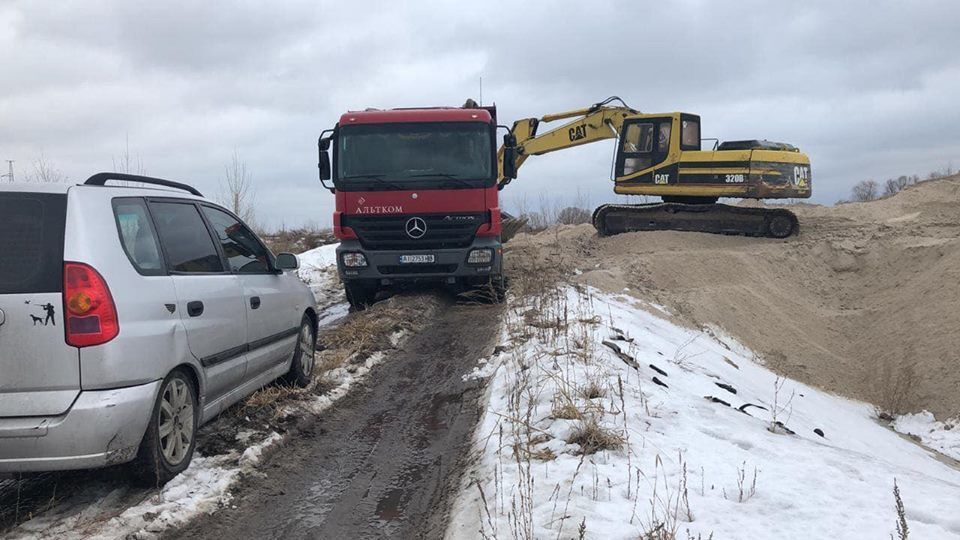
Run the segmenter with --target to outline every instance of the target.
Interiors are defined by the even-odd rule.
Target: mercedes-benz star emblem
[[[408,236],[414,239],[419,239],[425,235],[427,228],[425,221],[421,218],[417,217],[413,217],[408,220],[405,225],[405,230]]]

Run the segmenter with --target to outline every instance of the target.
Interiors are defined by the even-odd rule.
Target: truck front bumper
[[[502,269],[502,248],[500,239],[477,237],[469,247],[449,249],[399,250],[380,251],[364,249],[358,240],[344,240],[337,249],[337,268],[342,281],[377,280],[384,284],[393,281],[423,280],[440,281],[454,279],[470,279],[483,280],[493,276],[500,276]],[[477,249],[492,249],[493,257],[489,263],[477,264],[468,264],[468,258],[471,251]],[[362,253],[367,263],[364,267],[346,267],[343,262],[344,253]],[[433,262],[403,264],[400,258],[404,255],[433,255]]]
[[[127,462],[134,458],[143,436],[155,403],[160,381],[147,384],[110,390],[81,392],[71,408],[65,413],[52,417],[28,417],[0,418],[0,472],[31,472],[93,468]]]

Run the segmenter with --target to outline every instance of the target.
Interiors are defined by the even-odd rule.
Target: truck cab
[[[334,234],[341,241],[337,251],[338,272],[352,306],[361,309],[372,302],[380,289],[405,281],[428,281],[475,286],[502,279],[501,221],[497,183],[498,174],[495,107],[371,110],[344,113],[334,128],[323,133],[319,141],[319,162],[321,182],[335,195]]]

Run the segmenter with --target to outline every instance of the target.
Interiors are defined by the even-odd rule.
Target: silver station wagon
[[[317,320],[314,297],[296,275],[297,256],[285,253],[275,256],[236,215],[203,198],[194,188],[168,180],[101,172],[80,185],[36,184],[0,184],[0,473],[92,468],[132,461],[140,479],[161,484],[187,468],[194,452],[198,427],[238,400],[280,377],[296,385],[308,385],[313,371]]]

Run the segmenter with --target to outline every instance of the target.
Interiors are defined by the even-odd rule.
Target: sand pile
[[[941,419],[960,414],[960,177],[925,182],[884,201],[826,207],[804,204],[791,207],[801,220],[801,234],[785,241],[678,232],[633,233],[599,239],[590,225],[562,227],[535,235],[520,235],[511,243],[517,251],[535,249],[581,270],[576,279],[608,291],[623,291],[663,304],[692,325],[716,324],[760,354],[768,365],[783,374],[841,394],[871,401],[899,413],[927,408]]]

